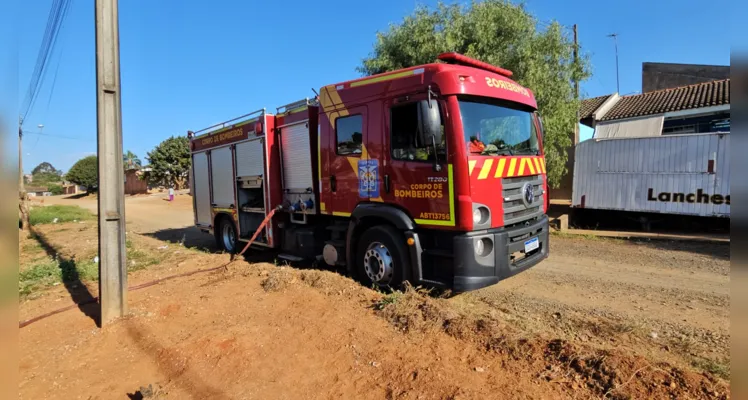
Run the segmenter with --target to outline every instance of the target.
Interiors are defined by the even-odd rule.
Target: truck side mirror
[[[539,125],[540,130],[538,133],[540,143],[544,143],[544,138],[545,134],[544,129],[542,117],[540,115],[536,110],[534,113],[538,121],[538,125]]]
[[[441,119],[438,102],[430,97],[428,100],[422,100],[418,102],[418,147],[427,147],[431,145],[434,157],[434,170],[438,172],[442,169],[440,163],[439,165],[437,143],[441,143],[442,139]]]
[[[425,147],[434,142],[441,143],[442,138],[441,123],[441,119],[438,102],[431,98],[430,100],[421,100],[418,104],[418,143],[419,147]]]

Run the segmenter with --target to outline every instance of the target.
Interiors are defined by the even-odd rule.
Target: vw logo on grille
[[[525,183],[522,189],[522,198],[524,203],[528,208],[534,202],[535,198],[534,192],[533,190],[533,186],[528,182],[529,183]]]

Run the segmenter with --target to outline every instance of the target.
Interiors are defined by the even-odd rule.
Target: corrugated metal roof
[[[600,119],[605,121],[671,112],[675,111],[730,104],[730,79],[725,79],[681,87],[650,92],[642,94],[621,97],[619,101]]]

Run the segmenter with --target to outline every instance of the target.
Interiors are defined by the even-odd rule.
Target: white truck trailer
[[[572,207],[576,208],[713,217],[730,217],[730,133],[708,133],[701,134],[667,135],[639,138],[621,138],[591,139],[577,144],[573,181]]]

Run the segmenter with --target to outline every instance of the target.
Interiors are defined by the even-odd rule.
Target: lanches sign
[[[683,193],[661,192],[656,195],[653,188],[648,188],[648,201],[661,202],[689,203],[722,205],[723,204],[730,205],[730,195],[724,195],[716,194],[710,195],[699,189],[694,193]]]

